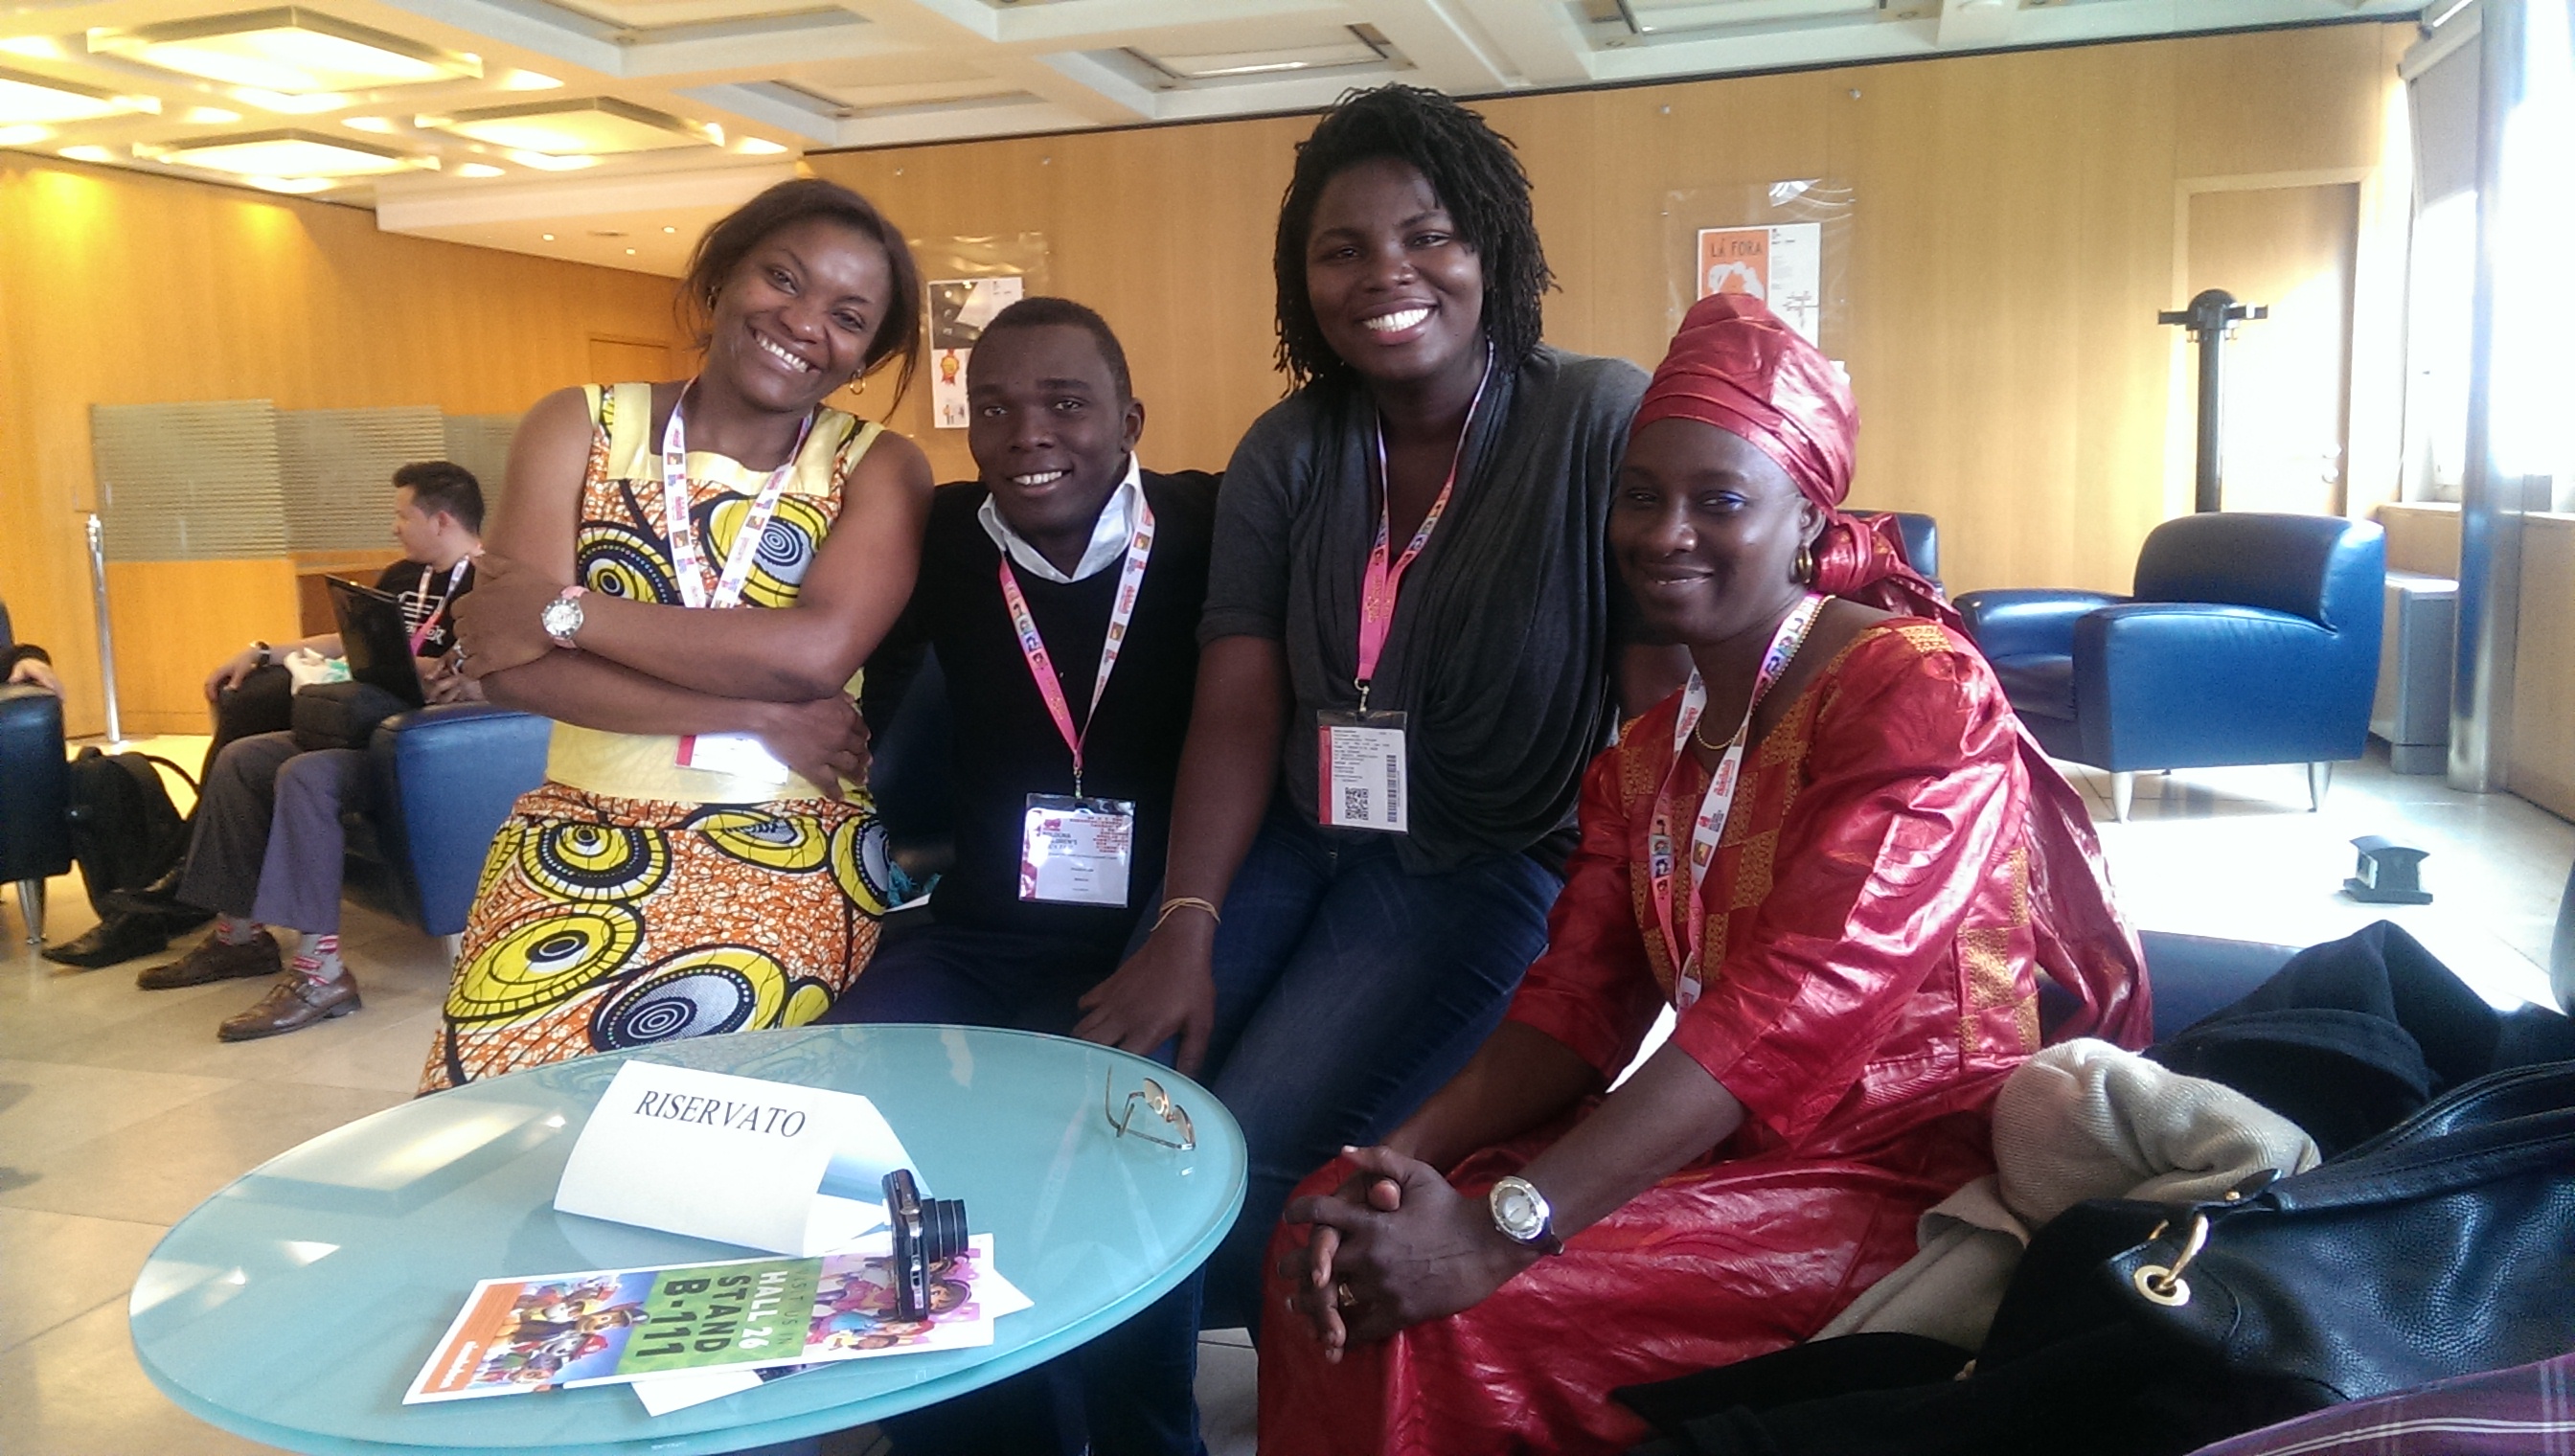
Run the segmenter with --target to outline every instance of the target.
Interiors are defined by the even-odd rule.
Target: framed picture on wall
[[[1815,223],[1788,223],[1779,225],[1702,229],[1698,231],[1695,276],[1696,299],[1720,293],[1743,293],[1758,298],[1809,342],[1820,345],[1822,249],[1822,225]]]
[[[927,283],[931,382],[935,427],[942,429],[964,429],[968,426],[967,377],[973,351],[985,326],[1004,309],[1025,296],[1026,279],[1013,274],[967,279],[934,280]]]

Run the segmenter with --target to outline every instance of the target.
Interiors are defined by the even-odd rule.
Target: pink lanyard
[[[666,516],[665,523],[675,577],[686,607],[728,609],[738,602],[757,555],[759,543],[774,513],[814,424],[814,412],[808,411],[785,462],[770,474],[736,535],[713,597],[708,596],[705,583],[707,569],[691,518],[683,414],[686,397],[695,384],[692,379],[669,415],[663,446],[663,483]]]
[[[1365,713],[1369,689],[1390,630],[1402,577],[1429,540],[1448,503],[1480,401],[1491,376],[1491,352],[1489,346],[1486,366],[1461,427],[1446,479],[1403,553],[1389,565],[1391,485],[1381,421],[1375,426],[1375,446],[1381,492],[1380,517],[1366,564],[1360,608],[1355,682],[1360,712]]]
[[[409,652],[414,657],[418,657],[423,646],[434,632],[454,597],[458,583],[471,565],[472,556],[459,560],[451,570],[447,591],[410,639]],[[425,563],[418,593],[425,596],[435,571],[435,567]]]
[[[1155,530],[1153,513],[1140,492],[1137,497],[1137,521],[1125,559],[1088,710],[1080,732],[1075,729],[1067,700],[1012,567],[1008,550],[1002,552],[999,570],[1000,586],[1025,659],[1049,713],[1072,754],[1075,796],[1083,795],[1084,745],[1123,647],[1150,556]]]
[[[1779,624],[1764,656],[1742,720],[1713,770],[1692,829],[1685,910],[1685,938],[1676,931],[1671,891],[1674,875],[1671,786],[1705,707],[1707,692],[1695,669],[1690,676],[1675,723],[1673,760],[1656,792],[1649,824],[1649,884],[1651,900],[1674,971],[1674,1005],[1685,1008],[1698,998],[1701,982],[1697,961],[1704,935],[1706,911],[1699,890],[1711,865],[1739,784],[1740,767],[1754,711],[1803,645],[1826,598],[1808,592]]]

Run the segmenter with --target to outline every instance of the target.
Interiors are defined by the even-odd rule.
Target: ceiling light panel
[[[0,69],[0,124],[57,124],[140,112],[157,113],[160,109],[158,98],[116,95],[107,91],[12,70]]]
[[[482,66],[478,56],[454,53],[297,7],[284,7],[115,30],[92,30],[86,39],[90,53],[118,55],[160,68],[226,84],[292,96],[354,91],[462,78],[481,78]]]
[[[1138,51],[1151,64],[1180,80],[1205,80],[1280,73],[1374,63],[1383,57],[1375,49],[1354,38],[1345,43],[1271,51],[1237,51],[1188,54]]]
[[[1811,20],[1841,18],[1878,9],[1877,0],[1616,0],[1628,28],[1638,35],[1667,35],[1680,32],[1717,30]]]
[[[373,176],[438,165],[436,159],[307,132],[284,130],[210,138],[190,143],[136,146],[137,155],[172,164],[251,177],[288,178]]]
[[[415,124],[511,150],[559,157],[612,155],[697,146],[722,146],[722,130],[609,97],[514,104],[415,117]]]

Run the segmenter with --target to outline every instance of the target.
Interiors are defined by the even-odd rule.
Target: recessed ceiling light
[[[624,250],[626,256],[637,256],[637,250],[631,247]]]
[[[70,160],[94,163],[108,163],[122,160],[119,154],[103,146],[83,145],[61,149],[58,154]]]
[[[528,167],[548,171],[561,171],[578,170],[599,165],[601,159],[594,156],[558,156],[540,152],[521,150],[511,150],[504,153],[510,159]]]
[[[663,234],[676,234],[677,230],[675,226],[666,225],[662,229]]]
[[[479,57],[448,51],[292,6],[162,23],[121,30],[93,29],[86,38],[89,52],[121,55],[161,68],[228,84],[296,95],[364,89],[483,75]]]
[[[294,95],[248,87],[237,87],[230,91],[235,98],[269,111],[293,115],[307,115],[339,109],[353,104],[353,98],[343,93],[329,92]]]
[[[459,165],[455,170],[458,176],[477,179],[496,177],[506,175],[505,170],[489,164],[477,162],[468,162]]]
[[[137,112],[159,113],[158,98],[116,95],[104,90],[0,68],[0,124],[55,123],[86,120]]]
[[[420,167],[437,168],[437,159],[306,132],[282,130],[258,133],[209,137],[195,142],[137,147],[137,154],[172,164],[251,176],[303,178],[381,175]]]
[[[534,154],[562,157],[628,153],[722,143],[721,130],[609,97],[523,103],[415,117],[415,124],[513,150],[513,155]]]
[[[241,114],[227,109],[210,107],[193,107],[183,114],[182,120],[192,124],[216,125],[233,123],[241,120]]]
[[[541,235],[541,240],[548,242],[556,241],[556,234],[549,232]]]
[[[252,186],[274,192],[300,195],[318,193],[337,185],[329,178],[285,178],[261,176],[253,176],[246,179]]]
[[[388,118],[373,116],[343,118],[341,124],[350,128],[370,133],[391,134],[397,130],[396,122]]]
[[[30,124],[5,127],[0,127],[0,147],[18,147],[45,140],[52,134],[48,128]]]

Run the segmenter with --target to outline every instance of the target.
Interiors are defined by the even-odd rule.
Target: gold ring
[[[1341,1308],[1350,1308],[1359,1303],[1351,1287],[1344,1281],[1334,1283],[1335,1306]]]

